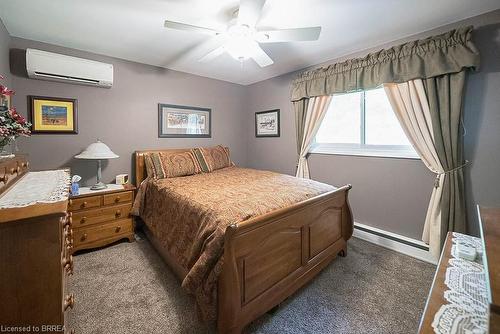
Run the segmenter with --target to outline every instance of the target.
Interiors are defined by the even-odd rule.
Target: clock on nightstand
[[[106,189],[98,190],[92,190],[86,187],[81,187],[78,195],[71,195],[69,199],[68,208],[72,223],[74,244],[73,253],[79,250],[101,247],[121,239],[127,238],[130,242],[134,241],[134,223],[130,213],[133,204],[135,187],[129,184],[121,185],[109,184]]]

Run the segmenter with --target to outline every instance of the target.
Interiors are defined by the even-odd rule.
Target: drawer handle
[[[115,215],[117,218],[121,216],[122,212],[121,214],[121,210],[116,210]]]
[[[75,302],[74,295],[71,293],[65,297],[64,306],[64,310],[65,312],[68,308],[73,309],[74,304]]]
[[[66,238],[71,239],[73,238],[73,229],[72,229],[68,227],[68,228],[65,229],[64,233]]]
[[[87,201],[85,201],[81,204],[81,208],[85,208],[87,205]]]
[[[68,276],[73,276],[73,264],[70,264],[72,265],[66,267],[65,269]]]
[[[117,226],[115,230],[115,233],[119,233],[121,230],[121,226]]]
[[[120,201],[120,196],[117,196],[117,198],[116,196],[114,200],[116,204],[117,203]]]
[[[87,221],[87,219],[85,216],[81,218],[80,223],[83,224]]]
[[[67,227],[71,227],[72,223],[72,218],[73,217],[70,216],[66,217],[62,222],[62,226],[64,230]]]
[[[73,258],[71,254],[69,257],[69,260],[66,260],[66,258],[63,262],[64,266],[64,268],[69,277],[73,275]]]
[[[69,257],[70,258],[63,258],[62,263],[63,268],[67,269],[67,267],[71,267],[73,263],[73,258],[71,254]]]
[[[9,178],[8,174],[4,174],[3,176],[0,176],[0,182],[2,182],[7,183],[9,179]]]
[[[88,235],[86,234],[88,233],[84,233],[81,237],[82,238],[79,240],[84,241],[86,240]]]

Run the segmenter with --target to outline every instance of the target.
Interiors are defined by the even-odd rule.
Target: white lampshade
[[[98,140],[96,142],[91,144],[83,151],[78,155],[75,156],[75,158],[82,159],[109,159],[118,158],[119,156],[113,152],[111,150],[107,145]]]

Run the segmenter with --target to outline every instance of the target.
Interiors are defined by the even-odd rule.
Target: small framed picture
[[[211,137],[211,109],[205,108],[185,106],[166,104],[160,104],[158,106],[158,136],[161,138],[204,138]]]
[[[11,107],[11,96],[9,95],[0,95],[0,111],[6,111],[10,109]]]
[[[279,108],[274,110],[264,111],[255,113],[255,137],[280,137],[280,112]]]
[[[28,105],[30,122],[32,123],[32,134],[78,134],[77,117],[77,99],[61,98],[37,96],[28,96]]]

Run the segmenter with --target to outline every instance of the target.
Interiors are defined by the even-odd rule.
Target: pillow
[[[146,157],[145,161],[146,165],[146,170],[149,176],[157,179],[178,177],[191,175],[200,173],[201,169],[197,159],[191,150],[175,152],[161,152],[149,153]]]
[[[148,177],[156,178],[155,177],[155,175],[153,163],[151,156],[152,153],[149,153],[144,155],[145,164],[146,168],[146,173]]]
[[[198,148],[192,149],[199,163],[200,167],[203,172],[211,172],[215,170],[224,168],[229,167],[233,165],[230,158],[229,148],[225,147],[221,145],[217,145],[219,146],[204,148]]]

